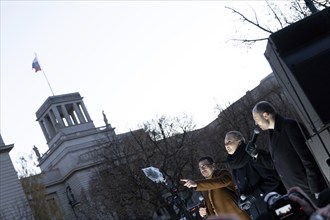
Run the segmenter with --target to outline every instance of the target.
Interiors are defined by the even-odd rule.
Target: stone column
[[[40,119],[39,124],[45,137],[47,141],[47,143],[50,139],[50,134],[48,134],[48,133],[43,122],[45,121],[41,120]]]
[[[55,128],[56,132],[57,130],[56,124],[57,124],[55,116],[52,111],[53,110],[49,110],[47,115],[48,115],[52,124],[54,130]]]
[[[54,114],[56,119],[58,120],[56,120],[60,125],[61,127],[65,127],[65,125],[63,121],[61,116],[60,115],[59,110],[58,112],[57,106],[53,107],[52,106],[52,110]]]
[[[80,122],[81,123],[85,123],[86,121],[78,105],[76,104],[78,103],[73,103],[73,105],[74,109],[77,114],[78,118]]]
[[[61,105],[62,112],[64,115],[67,122],[70,127],[71,125],[72,127],[73,123],[71,119],[65,106],[66,105]]]
[[[86,116],[88,122],[91,122],[92,121],[90,116],[88,112],[86,106],[85,108],[84,102],[79,102],[80,106],[81,106],[85,116]]]
[[[73,109],[73,111],[68,114],[71,116],[71,117],[74,123],[74,125],[78,125],[79,123],[75,113],[73,112],[75,112]],[[72,104],[71,104],[72,106],[74,105]]]
[[[49,113],[48,115],[47,114],[44,118],[43,117],[45,128],[46,130],[49,135],[50,140],[53,136],[54,136],[56,131],[55,130],[54,126],[53,126],[51,121],[50,120],[52,119],[48,118],[47,117],[47,116],[49,117]]]

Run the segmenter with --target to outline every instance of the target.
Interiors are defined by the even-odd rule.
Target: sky
[[[225,107],[239,99],[248,91],[258,86],[261,80],[271,73],[271,69],[264,55],[267,41],[258,43],[249,49],[229,40],[236,36],[237,31],[248,30],[236,14],[224,7],[231,7],[254,17],[252,8],[256,10],[262,5],[261,1],[96,1],[11,1],[1,0],[1,49],[0,102],[0,133],[6,145],[14,144],[14,148],[10,153],[14,166],[20,156],[31,154],[34,144],[42,154],[47,151],[48,147],[41,129],[36,119],[35,113],[48,97],[52,95],[51,88],[55,95],[79,92],[96,127],[104,126],[102,111],[104,111],[110,124],[115,127],[117,133],[124,133],[135,129],[144,122],[163,116],[178,116],[185,114],[192,117],[197,129],[204,127],[216,119],[219,112],[214,108],[218,105]],[[32,63],[36,53],[43,71],[35,73],[32,67]]]

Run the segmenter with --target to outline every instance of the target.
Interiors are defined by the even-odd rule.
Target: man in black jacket
[[[268,130],[270,141],[269,149],[273,163],[283,183],[287,190],[298,185],[314,202],[320,192],[327,187],[322,174],[317,164],[306,143],[306,130],[302,124],[291,119],[285,118],[276,113],[275,109],[269,102],[261,101],[255,105],[252,111],[253,118],[256,124],[263,130]],[[246,151],[260,161],[264,160],[262,156],[255,153],[255,145],[248,145]]]

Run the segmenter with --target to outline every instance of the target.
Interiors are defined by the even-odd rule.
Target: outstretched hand
[[[181,179],[182,182],[184,182],[184,186],[189,187],[187,188],[197,187],[197,185],[195,181],[188,179]]]

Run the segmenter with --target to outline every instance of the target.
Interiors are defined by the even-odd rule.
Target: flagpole
[[[49,82],[47,77],[43,69],[41,68],[42,71],[45,78],[50,89],[53,96],[54,96],[54,93]],[[38,63],[40,66],[41,66],[39,62],[39,60],[36,53],[35,54],[36,59],[37,57]]]
[[[53,96],[54,96],[54,93],[49,82],[47,77],[44,71],[42,70],[44,76],[46,80],[51,91]]]

